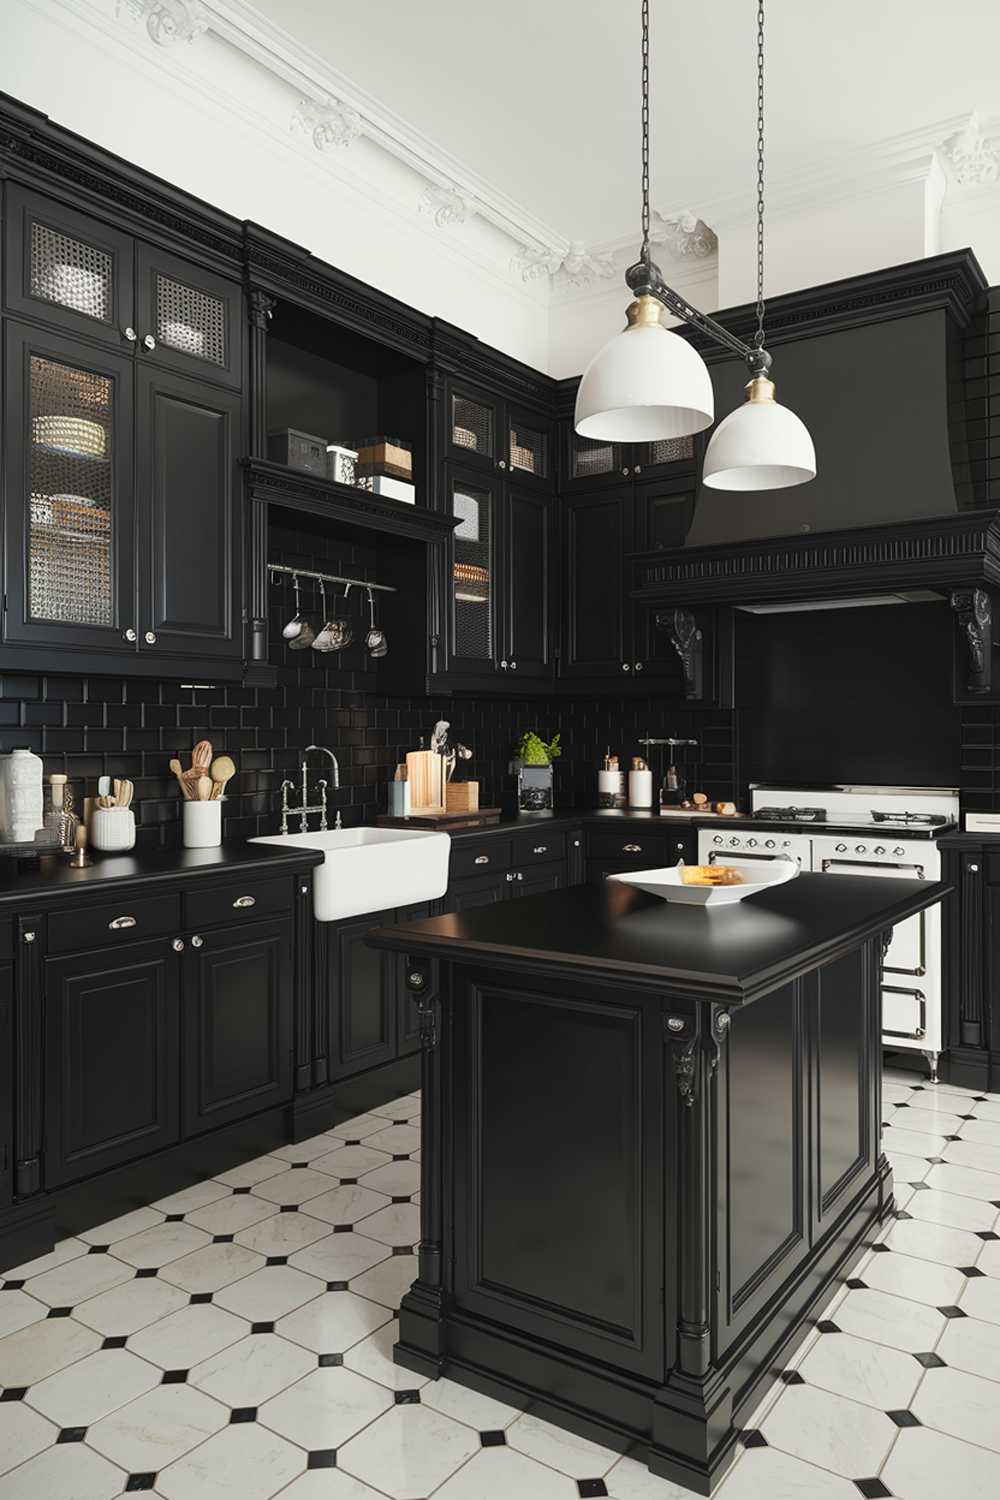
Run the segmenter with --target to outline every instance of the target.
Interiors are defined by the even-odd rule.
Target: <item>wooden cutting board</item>
[[[376,818],[377,827],[424,828],[447,832],[457,831],[461,829],[483,827],[500,822],[501,808],[481,808],[475,811],[430,813],[419,811],[406,817],[383,814]]]

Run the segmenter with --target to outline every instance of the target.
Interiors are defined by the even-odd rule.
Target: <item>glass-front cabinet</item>
[[[494,670],[498,660],[498,596],[496,579],[498,486],[474,471],[455,470],[449,472],[449,496],[451,513],[459,519],[453,534],[448,595],[448,670],[454,673],[476,675]]]
[[[448,388],[446,446],[448,457],[467,466],[489,468],[503,476],[508,475],[519,482],[550,484],[553,476],[551,427],[540,414],[516,406],[475,387],[451,383]]]

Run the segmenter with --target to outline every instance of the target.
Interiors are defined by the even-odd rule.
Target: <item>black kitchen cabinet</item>
[[[697,834],[694,830],[676,829],[665,831],[659,827],[653,832],[629,830],[618,833],[603,830],[591,833],[587,841],[586,882],[600,885],[609,875],[645,869],[669,867],[681,862],[692,864],[697,862]]]
[[[501,631],[501,649],[508,663],[508,674],[520,681],[526,678],[551,678],[553,667],[552,639],[554,619],[552,604],[550,540],[552,501],[549,496],[510,483],[505,497],[501,579],[502,590]]]
[[[136,264],[138,333],[137,358],[144,364],[239,390],[242,385],[243,298],[240,285],[143,242],[137,246]]]
[[[448,381],[444,408],[446,424],[443,448],[448,458],[471,468],[488,470],[526,485],[550,486],[554,476],[552,429],[548,418],[481,388],[456,381]]]
[[[52,1189],[173,1144],[179,1137],[179,1014],[181,958],[167,938],[49,960],[44,964],[45,1006],[45,1186]]]
[[[138,520],[139,599],[138,614],[139,650],[152,653],[241,662],[243,654],[241,603],[242,499],[239,469],[242,424],[240,395],[161,369],[145,368],[138,370],[136,425],[137,495],[143,498]]]
[[[392,911],[367,915],[328,926],[328,984],[330,1056],[329,1061],[330,1077],[336,1079],[390,1061],[395,1057],[397,1026],[394,959],[389,955],[369,947],[364,938],[373,927],[391,924],[395,919]]]
[[[292,1093],[293,1010],[291,1001],[292,923],[289,918],[197,933],[188,940],[184,960],[184,1005],[182,1090],[184,1134],[189,1136],[289,1100]]]
[[[6,1060],[0,1071],[0,1209],[10,1203],[13,1186],[13,1082],[14,1030],[13,1026],[14,1004],[14,977],[13,964],[8,954],[0,958],[0,1057]],[[3,938],[9,949],[10,941],[9,924],[3,924]]]
[[[691,436],[643,443],[614,443],[584,438],[576,434],[571,416],[561,421],[562,445],[562,489],[570,492],[596,488],[606,488],[617,482],[643,483],[647,480],[688,475],[692,483],[699,454],[696,438]]]
[[[514,899],[524,896],[535,895],[565,888],[568,882],[565,864],[556,863],[551,865],[512,872],[516,878],[511,887],[511,895]]]

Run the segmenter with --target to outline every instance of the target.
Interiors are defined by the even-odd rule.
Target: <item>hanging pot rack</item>
[[[386,592],[397,592],[395,587],[361,579],[269,562],[267,565],[269,573],[286,575],[302,579],[310,579],[318,582],[350,585],[366,590]]]

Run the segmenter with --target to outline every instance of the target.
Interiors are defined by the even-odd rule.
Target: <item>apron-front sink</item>
[[[447,834],[426,830],[360,827],[311,833],[292,833],[258,837],[249,841],[283,847],[300,847],[324,851],[324,863],[314,871],[314,916],[321,921],[334,921],[443,897],[447,887],[450,839]]]

